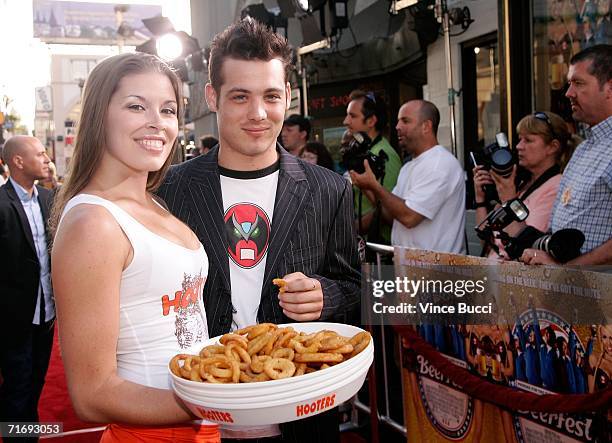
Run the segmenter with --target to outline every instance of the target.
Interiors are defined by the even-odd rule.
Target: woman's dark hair
[[[335,170],[333,160],[327,148],[323,143],[317,142],[307,142],[303,149],[302,154],[305,152],[309,152],[313,153],[317,155],[317,165],[327,168],[331,170]]]

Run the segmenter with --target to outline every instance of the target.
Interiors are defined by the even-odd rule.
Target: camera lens
[[[491,158],[491,162],[493,170],[502,176],[506,176],[510,174],[512,170],[514,162],[512,154],[509,150],[505,149],[499,149],[492,153]]]

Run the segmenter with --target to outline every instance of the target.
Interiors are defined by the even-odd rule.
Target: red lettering
[[[181,293],[182,292],[178,291],[175,294],[175,298],[172,300],[170,300],[168,295],[166,295],[162,296],[162,301],[163,315],[165,316],[169,315],[171,306],[172,308],[173,306],[175,310],[179,308],[181,299]]]
[[[298,417],[319,411],[326,408],[333,407],[335,403],[335,399],[336,393],[316,400],[309,404],[298,405],[296,408],[296,416]]]
[[[318,400],[317,401],[317,410],[318,410],[322,409],[325,399],[326,398],[322,398]]]
[[[326,104],[326,100],[325,96],[320,98],[310,99],[309,102],[309,106],[313,109],[319,110],[320,109],[324,108]]]
[[[213,421],[217,421],[231,423],[235,423],[231,414],[227,412],[223,412],[215,410],[209,410],[202,408],[197,408],[198,411],[203,418]]]

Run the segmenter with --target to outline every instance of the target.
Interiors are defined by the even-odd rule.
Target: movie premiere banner
[[[394,282],[395,293],[385,305],[403,306],[403,323],[395,316],[391,322],[402,335],[405,349],[403,364],[405,415],[409,441],[436,442],[459,440],[463,442],[493,441],[518,443],[595,442],[612,441],[612,321],[610,317],[610,299],[612,292],[612,274],[560,267],[526,266],[517,262],[493,263],[487,259],[396,248],[394,276],[390,276],[388,268],[378,275]],[[422,290],[429,281],[443,282],[451,289],[463,288],[464,295],[451,302],[443,284],[427,294],[414,290],[419,281]],[[478,313],[457,313],[460,303],[482,307]],[[473,288],[476,296],[469,298],[465,288]],[[447,306],[432,314],[432,306]],[[415,306],[411,315],[405,307],[411,304]],[[477,293],[479,280],[485,290]],[[449,307],[455,307],[455,313],[447,314]],[[374,285],[370,276],[370,291]]]
[[[142,20],[162,15],[161,5],[132,4],[128,5],[109,3],[83,2],[52,0],[33,0],[33,21],[34,37],[38,38],[47,43],[68,44],[114,45],[121,39],[122,44],[137,46],[152,37],[151,33],[144,25]]]

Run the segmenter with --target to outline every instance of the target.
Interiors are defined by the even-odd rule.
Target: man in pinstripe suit
[[[190,226],[201,240],[209,257],[210,267],[204,290],[204,299],[211,337],[257,322],[325,321],[348,322],[355,321],[359,303],[359,277],[355,235],[353,229],[352,191],[348,182],[333,172],[301,161],[276,144],[290,100],[290,88],[287,77],[291,54],[286,40],[250,19],[246,19],[222,31],[212,42],[209,65],[210,82],[206,86],[206,99],[211,110],[217,113],[220,143],[207,154],[172,168],[159,192],[173,213]],[[236,432],[227,436],[253,441],[312,442],[334,442],[339,440],[337,414],[335,410],[296,422]],[[280,276],[289,283],[282,295],[271,281]]]

